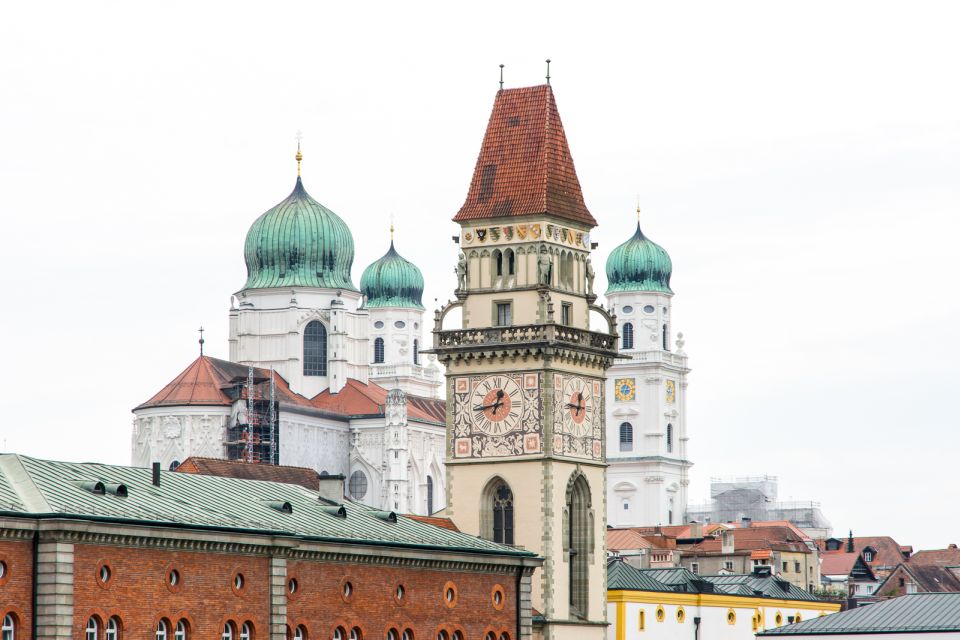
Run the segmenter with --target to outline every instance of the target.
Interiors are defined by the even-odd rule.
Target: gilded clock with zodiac
[[[474,384],[471,400],[471,412],[473,427],[476,432],[492,435],[501,435],[518,429],[523,410],[523,395],[520,388],[514,379],[505,375],[491,375],[481,379]]]
[[[635,399],[635,378],[617,378],[614,385],[615,393],[615,399],[618,401],[630,401]]]
[[[674,380],[669,380],[669,378],[666,382],[666,402],[673,404],[676,399],[676,385]]]

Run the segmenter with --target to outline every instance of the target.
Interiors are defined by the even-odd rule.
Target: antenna
[[[500,70],[500,76],[499,85],[501,91],[503,88],[504,81],[503,70],[505,65],[501,63],[499,66]]]
[[[548,59],[546,59],[547,70],[546,77],[547,84],[550,85],[550,78],[551,80],[550,71],[550,65],[551,61],[548,57]]]

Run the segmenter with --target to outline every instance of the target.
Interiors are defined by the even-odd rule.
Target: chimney
[[[744,516],[741,519],[741,524],[742,528],[748,528],[751,526],[752,522],[752,518]]]
[[[733,530],[723,530],[721,537],[721,550],[722,554],[731,554],[735,552],[735,542]]]
[[[161,486],[160,485],[160,474],[161,466],[159,462],[153,462],[152,467],[152,484],[157,487]]]
[[[345,490],[344,475],[336,474],[338,475],[319,475],[318,490],[320,498],[324,499],[337,504],[341,504],[344,500]]]
[[[695,520],[690,523],[690,538],[703,538],[703,525]]]

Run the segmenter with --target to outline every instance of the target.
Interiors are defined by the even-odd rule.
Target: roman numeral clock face
[[[519,429],[523,406],[523,395],[519,386],[512,378],[500,375],[493,375],[482,379],[475,383],[471,397],[471,412],[473,431],[489,435],[501,435]]]
[[[580,438],[590,434],[593,426],[594,400],[592,391],[590,387],[590,382],[578,377],[568,378],[564,385],[563,392],[564,401],[562,419],[565,431],[574,436]]]

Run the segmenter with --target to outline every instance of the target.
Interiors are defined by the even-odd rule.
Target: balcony
[[[439,354],[450,351],[475,348],[479,350],[495,347],[565,346],[579,347],[611,357],[617,354],[617,336],[553,324],[546,324],[435,331],[434,336],[434,351]]]

